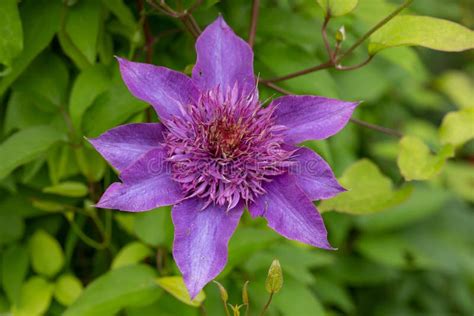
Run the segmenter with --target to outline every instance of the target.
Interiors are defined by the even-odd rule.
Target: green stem
[[[260,315],[261,316],[265,315],[265,314],[267,311],[272,301],[273,296],[273,292],[272,294],[271,292],[269,298],[262,311]]]

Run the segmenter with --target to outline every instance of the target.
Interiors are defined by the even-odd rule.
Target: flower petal
[[[229,211],[226,211],[226,207],[217,206],[212,204],[202,210],[205,201],[195,198],[193,199],[188,199],[174,206],[172,210],[172,218],[175,228],[175,234],[173,248],[173,256],[183,276],[187,288],[192,299],[196,296],[206,284],[216,277],[224,269],[227,259],[228,241],[236,228],[243,212],[243,206],[240,205]]]
[[[266,218],[269,226],[281,235],[289,239],[299,241],[317,247],[327,249],[333,249],[330,245],[327,239],[327,232],[321,216],[313,204],[299,187],[296,182],[293,176],[287,174],[281,176],[275,177],[272,182],[266,184],[264,188],[268,193],[259,197],[254,203],[249,206],[250,213],[253,217],[262,216]]]
[[[302,147],[298,149],[293,158],[296,162],[296,164],[290,168],[290,172],[295,178],[298,185],[311,200],[318,200],[331,198],[340,193],[346,191],[338,182],[333,173],[330,167],[325,160],[313,151],[307,148]],[[297,149],[295,146],[293,149]]]
[[[183,106],[188,104],[197,102],[199,95],[199,91],[193,82],[192,79],[183,74],[164,67],[161,67],[150,64],[132,62],[122,58],[116,58],[118,59],[123,80],[132,94],[136,97],[152,105],[159,116],[163,120],[169,119],[173,115],[179,116],[184,110]]]
[[[314,96],[284,96],[274,100],[271,105],[276,107],[275,114],[277,124],[280,124],[288,127],[288,131],[285,140],[289,143],[293,144],[312,139],[324,139],[335,134],[343,128],[349,120],[358,102],[349,102]]]
[[[202,91],[210,90],[219,86],[224,89],[231,88],[237,83],[240,89],[247,94],[255,90],[256,84],[253,69],[253,54],[252,50],[248,44],[234,33],[220,15],[214,22],[207,27],[197,40],[196,44],[197,58],[196,64],[193,70],[193,79]]]
[[[88,140],[101,155],[115,168],[120,171],[126,168],[147,152],[155,148],[160,147],[164,140],[163,138],[164,126],[159,123],[137,123],[119,126],[108,131],[96,138]]]
[[[154,149],[149,151],[121,173],[122,184],[117,182],[110,185],[99,201],[96,206],[100,208],[104,208],[135,212],[150,210],[162,206],[174,204],[183,198],[179,184],[172,180],[170,174],[171,168],[165,160],[165,152],[161,149]]]

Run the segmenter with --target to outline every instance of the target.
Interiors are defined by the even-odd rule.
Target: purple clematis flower
[[[122,182],[113,183],[98,202],[96,207],[135,212],[145,211],[167,205],[173,205],[172,217],[175,228],[173,254],[191,297],[195,297],[204,286],[221,272],[226,264],[228,243],[246,207],[253,217],[260,216],[265,217],[269,226],[284,237],[321,248],[331,249],[323,221],[312,201],[330,198],[344,190],[338,183],[327,163],[312,150],[294,146],[305,140],[326,138],[336,133],[345,126],[357,104],[315,96],[286,96],[275,99],[264,109],[259,101],[253,67],[253,52],[249,45],[235,34],[220,16],[216,21],[206,28],[196,43],[197,61],[191,78],[181,73],[162,67],[118,59],[123,79],[133,95],[151,104],[161,119],[161,123],[131,124],[117,127],[90,141],[109,163],[119,171]]]

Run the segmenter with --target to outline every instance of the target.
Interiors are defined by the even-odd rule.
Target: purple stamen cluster
[[[176,116],[166,122],[168,132],[165,136],[165,145],[172,168],[172,178],[180,184],[187,197],[198,197],[206,200],[205,207],[212,203],[232,209],[241,201],[247,204],[256,197],[265,193],[262,183],[271,181],[272,177],[285,173],[291,163],[290,159],[294,151],[283,149],[285,126],[275,124],[274,108],[261,108],[256,92],[245,96],[240,93],[237,84],[234,87],[223,92],[218,88],[203,93],[196,104],[189,104],[182,116]]]

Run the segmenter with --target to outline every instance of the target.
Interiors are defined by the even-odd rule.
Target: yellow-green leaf
[[[397,162],[402,175],[407,181],[414,180],[426,180],[432,178],[440,172],[446,161],[446,160],[454,155],[454,149],[452,145],[447,145],[443,147],[437,155],[431,154],[428,146],[419,138],[412,136],[404,136],[399,143],[399,152]]]
[[[10,65],[13,58],[17,56],[23,50],[23,37],[22,26],[19,14],[16,0],[2,0],[0,3],[0,20],[2,21],[0,25],[0,76],[8,71]],[[8,69],[2,69],[2,65]]]
[[[467,163],[463,163],[457,162],[455,163],[448,163],[443,173],[447,186],[454,192],[461,197],[469,201],[474,202],[474,165]]]
[[[460,146],[474,137],[474,108],[468,108],[455,112],[451,112],[446,115],[443,120],[439,131],[440,141],[443,144],[451,144],[456,146]]]
[[[446,20],[424,16],[416,16],[407,15],[396,17],[374,33],[370,38],[368,50],[370,54],[373,55],[382,50],[387,48],[401,46],[421,46],[436,50],[445,51],[462,51],[474,48],[474,32],[471,30],[459,24]]]
[[[86,185],[80,182],[66,181],[53,186],[45,187],[43,190],[44,193],[49,193],[54,194],[71,197],[82,197],[88,194],[88,189]]]
[[[461,109],[466,108],[470,108],[474,107],[474,80],[466,74],[460,71],[448,71],[441,76],[437,81],[437,87],[452,100],[457,107]]]
[[[191,299],[185,285],[182,277],[178,276],[171,276],[169,277],[164,277],[156,279],[156,281],[159,286],[185,304],[196,307],[199,307],[205,299],[205,293],[202,291],[196,296],[194,300]]]
[[[11,136],[0,145],[0,155],[1,159],[0,170],[0,179],[6,176],[17,167],[33,160],[55,143],[63,139],[65,135],[49,126],[35,126],[30,128],[20,131]]]
[[[54,296],[57,301],[63,305],[68,306],[74,303],[81,294],[83,290],[83,286],[80,280],[73,275],[67,274],[59,277],[56,282],[54,292]]]
[[[345,15],[349,13],[354,10],[358,3],[358,0],[316,0],[324,11],[326,15],[335,16],[340,16]]]
[[[39,274],[51,277],[58,273],[62,268],[64,264],[64,255],[61,247],[57,240],[47,233],[39,229],[32,237],[29,244],[30,253],[33,270]]]
[[[111,270],[116,269],[125,266],[135,264],[152,255],[152,252],[150,248],[144,244],[140,242],[132,242],[123,247],[115,257],[112,263]]]
[[[21,291],[19,304],[13,308],[13,314],[16,316],[29,316],[44,315],[50,305],[53,292],[53,285],[43,278],[38,276],[34,276],[27,281],[27,282],[23,284]]]
[[[384,175],[374,163],[366,159],[362,159],[350,166],[339,180],[342,186],[346,188],[348,191],[340,194],[334,198],[322,201],[319,207],[319,211],[327,211],[331,210],[354,214],[364,214],[376,212],[401,203],[407,199],[411,192],[411,186],[406,186],[398,190],[394,190],[392,182],[389,178]]]

